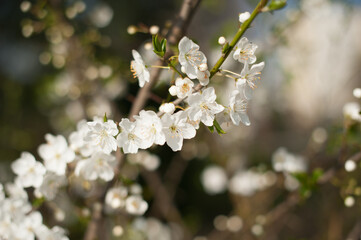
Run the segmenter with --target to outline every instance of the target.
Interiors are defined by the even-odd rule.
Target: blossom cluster
[[[6,199],[1,187],[0,197],[1,209],[0,214],[1,227],[0,236],[4,238],[11,238],[12,234],[17,234],[17,238],[23,239],[21,233],[26,232],[27,239],[45,239],[52,235],[54,239],[67,239],[62,229],[58,227],[49,229],[42,224],[42,218],[39,212],[33,211],[24,188],[33,187],[35,198],[43,198],[49,201],[56,198],[58,190],[68,184],[68,178],[73,170],[75,176],[85,181],[93,181],[97,180],[110,181],[116,177],[114,169],[118,166],[120,160],[116,158],[115,152],[121,150],[126,154],[135,154],[128,158],[128,162],[140,165],[150,171],[157,169],[160,163],[159,157],[144,151],[154,145],[162,145],[166,144],[174,151],[181,151],[183,144],[183,140],[194,138],[201,122],[208,127],[212,127],[217,119],[221,124],[225,122],[237,125],[241,122],[247,125],[251,124],[246,113],[247,102],[251,96],[251,90],[255,87],[264,63],[256,64],[249,69],[249,65],[257,61],[254,53],[257,47],[245,38],[241,39],[234,52],[233,57],[245,66],[236,79],[236,88],[231,94],[229,106],[224,106],[216,102],[217,97],[214,88],[208,86],[210,78],[206,56],[199,50],[199,46],[185,36],[178,44],[179,54],[178,59],[182,71],[187,77],[176,79],[175,85],[169,87],[169,93],[185,101],[186,107],[179,111],[173,102],[161,104],[159,113],[149,110],[143,110],[133,117],[134,121],[124,117],[118,122],[105,118],[95,118],[89,122],[82,120],[77,125],[77,129],[69,135],[68,141],[61,135],[56,136],[49,134],[45,135],[46,142],[38,147],[38,154],[42,161],[38,161],[30,152],[23,152],[20,158],[13,162],[11,167],[16,176],[15,182]],[[133,215],[143,215],[148,208],[148,203],[142,199],[142,188],[138,185],[126,186],[117,184],[109,189],[106,194],[105,201],[108,211],[124,211]],[[143,87],[150,78],[150,74],[139,53],[133,49],[134,59],[131,63],[131,69],[139,81],[139,86]],[[199,91],[194,90],[194,81],[197,79],[203,88]]]

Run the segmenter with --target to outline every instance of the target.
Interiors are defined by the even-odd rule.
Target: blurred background
[[[223,126],[227,134],[220,136],[202,126],[194,139],[185,141],[184,150],[175,154],[167,146],[150,149],[162,160],[158,170],[166,185],[173,186],[175,203],[187,225],[198,239],[249,239],[345,239],[359,219],[361,201],[357,198],[361,194],[359,169],[317,189],[303,189],[307,197],[284,217],[279,218],[272,229],[268,228],[267,213],[286,199],[289,193],[303,187],[301,180],[286,172],[312,172],[315,167],[329,168],[335,165],[344,137],[344,104],[359,101],[352,93],[354,88],[361,87],[361,0],[289,0],[286,8],[280,11],[259,15],[245,35],[251,41],[258,45],[257,62],[265,61],[266,66],[248,110],[251,126]],[[138,89],[138,84],[130,72],[131,50],[136,48],[149,64],[157,58],[151,49],[151,32],[165,34],[179,10],[182,1],[155,0],[108,1],[102,0],[54,0],[14,1],[0,1],[0,182],[13,180],[9,165],[25,150],[36,155],[38,146],[44,142],[45,133],[68,135],[76,129],[77,121],[105,115],[117,121],[127,116]],[[187,36],[195,40],[207,57],[209,66],[213,66],[221,54],[221,46],[217,43],[220,36],[232,39],[239,25],[238,14],[245,11],[252,11],[258,1],[218,0],[203,0],[188,29]],[[165,71],[156,86],[146,108],[156,110],[159,106],[159,99],[166,99],[171,75]],[[164,223],[156,208],[151,208],[145,216],[161,226],[159,236],[151,239],[181,239],[171,225]],[[228,79],[216,77],[211,82],[216,89],[220,102],[226,103],[234,84]],[[345,135],[348,146],[345,157],[361,149],[360,130]],[[239,73],[243,66],[229,58],[223,67]],[[80,239],[81,229],[71,231],[70,239]],[[145,184],[145,196],[152,198]]]

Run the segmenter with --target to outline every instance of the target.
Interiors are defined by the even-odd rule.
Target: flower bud
[[[223,45],[226,43],[226,40],[224,36],[220,36],[222,37],[219,37],[218,42],[218,44]]]

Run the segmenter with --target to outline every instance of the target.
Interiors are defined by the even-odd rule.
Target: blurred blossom
[[[133,221],[133,227],[143,232],[145,232],[144,233],[148,240],[170,240],[172,239],[171,230],[167,225],[163,224],[158,220],[154,218],[146,218],[148,219],[142,218],[138,218]]]
[[[20,8],[22,12],[26,12],[30,10],[31,6],[31,2],[27,1],[23,1],[22,3],[21,1]]]
[[[271,186],[275,183],[276,180],[273,174],[269,172],[265,173],[256,172],[255,170],[249,169],[251,170],[243,171],[238,171],[231,179],[228,186],[230,191],[235,194],[238,194],[244,196],[251,196],[257,192],[257,191],[261,191]]]
[[[222,168],[218,166],[210,166],[205,169],[202,173],[201,177],[201,181],[204,188],[207,193],[212,195],[224,192],[226,188],[228,180],[227,176],[223,168]]]
[[[361,20],[361,8],[356,8],[348,9],[347,6],[336,1],[316,0],[305,0],[301,2],[301,12],[298,19],[293,23],[292,27],[286,28],[283,35],[288,44],[279,49],[279,55],[283,68],[292,78],[288,85],[284,87],[289,109],[296,114],[298,119],[303,119],[298,123],[307,126],[311,125],[321,120],[338,117],[343,104],[349,97],[346,93],[350,89],[352,81],[355,81],[355,74],[358,70],[357,66],[360,64],[360,57],[361,47],[357,36],[361,36],[361,29],[359,24]],[[339,33],[342,28],[342,34]]]
[[[119,237],[123,235],[124,231],[123,227],[119,225],[117,225],[113,227],[112,232],[114,236]]]
[[[135,154],[129,154],[127,158],[129,162],[130,162],[133,164],[139,164],[149,171],[153,171],[157,169],[158,168],[160,164],[160,160],[158,156],[154,154],[149,153],[148,151],[142,150]]]
[[[357,98],[361,99],[361,88],[355,88],[353,91],[353,96]]]
[[[241,230],[243,225],[243,221],[242,220],[239,216],[235,215],[236,216],[232,216],[228,218],[227,223],[227,229],[231,232],[237,232]]]
[[[306,171],[307,167],[307,165],[305,159],[301,156],[299,156],[289,153],[286,148],[281,147],[277,149],[274,153],[272,157],[272,161],[273,167],[277,172],[285,172],[289,173],[302,172]]]
[[[319,127],[315,129],[312,133],[312,137],[313,141],[319,144],[320,144],[324,143],[327,139],[328,135],[326,130],[323,128]]]
[[[351,172],[355,170],[357,166],[355,162],[356,161],[354,161],[350,159],[345,162],[345,166],[344,166],[346,171],[349,172]]]
[[[90,18],[93,24],[97,27],[102,28],[108,26],[111,21],[113,17],[113,10],[111,7],[104,3],[103,3],[94,7],[90,16]]]
[[[264,230],[262,225],[257,224],[252,226],[251,230],[254,235],[259,236],[263,234]]]
[[[348,102],[350,103],[346,103],[343,108],[343,113],[345,118],[353,121],[360,122],[361,122],[361,108],[359,103],[355,102]]]
[[[355,204],[355,200],[354,197],[350,196],[349,196],[345,198],[344,203],[346,207],[351,207]]]
[[[227,229],[227,223],[228,217],[223,215],[219,215],[214,219],[213,223],[215,228],[220,231],[223,231]]]

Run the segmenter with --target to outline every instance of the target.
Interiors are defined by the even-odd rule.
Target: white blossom
[[[177,78],[175,84],[176,85],[171,86],[169,90],[169,91],[172,96],[176,96],[179,98],[184,98],[192,94],[192,92],[194,84],[189,78],[183,78],[185,79],[179,78]]]
[[[196,130],[195,129],[191,124],[187,123],[187,115],[182,111],[180,111],[172,115],[168,114],[164,114],[162,118],[163,127],[163,131],[165,135],[167,144],[173,151],[177,151],[181,150],[183,143],[183,139],[189,139],[193,138],[196,134]]]
[[[188,97],[187,101],[190,107],[188,111],[188,115],[191,120],[194,121],[200,120],[207,126],[212,126],[213,124],[214,119],[215,115],[216,114],[224,110],[224,107],[216,103],[216,98],[215,91],[213,87],[211,87],[206,89],[201,93],[198,92],[193,94]]]
[[[202,86],[204,86],[208,85],[209,81],[210,73],[208,70],[208,67],[206,63],[203,63],[199,65],[197,73],[197,78]]]
[[[61,135],[55,136],[46,133],[45,138],[47,142],[46,144],[41,144],[38,149],[39,155],[43,158],[46,169],[50,171],[54,172],[59,175],[65,175],[67,163],[71,162],[75,159],[75,155],[73,151],[69,148],[65,138]]]
[[[137,195],[132,195],[127,198],[125,203],[126,211],[131,214],[136,215],[143,215],[148,208],[148,203],[142,199],[143,198]]]
[[[288,152],[285,148],[281,147],[276,150],[272,156],[272,162],[274,170],[278,172],[284,172],[291,173],[304,172],[307,170],[307,166],[306,161],[302,156],[295,155]]]
[[[145,82],[149,82],[150,78],[150,74],[149,71],[145,65],[141,56],[136,50],[132,50],[132,53],[134,60],[131,61],[131,70],[133,73],[134,77],[137,77],[139,81],[139,86],[142,87],[144,86]]]
[[[163,145],[165,142],[165,138],[164,134],[162,130],[162,124],[160,119],[154,111],[148,111],[142,110],[139,114],[139,116],[133,116],[136,121],[136,127],[134,131],[137,136],[141,139],[140,148],[145,149],[149,148],[150,147],[154,144]]]
[[[114,209],[120,208],[125,206],[125,201],[128,195],[128,191],[126,187],[120,186],[118,187],[114,187],[109,189],[106,195],[105,199],[105,203],[109,206]]]
[[[260,74],[264,67],[264,62],[258,63],[260,64],[254,64],[249,70],[248,65],[248,63],[246,62],[242,71],[241,70],[240,78],[238,78],[236,84],[239,90],[242,91],[247,99],[251,99],[252,97],[253,92],[251,91],[257,87],[256,82],[256,81],[260,79]]]
[[[245,13],[240,13],[239,16],[239,22],[242,23],[243,23],[250,18],[251,14],[248,12],[243,12]]]
[[[109,120],[106,122],[88,122],[89,129],[90,129],[84,139],[86,141],[92,146],[106,153],[111,153],[111,152],[116,150],[117,148],[117,142],[115,138],[115,137],[118,133],[119,132],[117,127],[113,120]]]
[[[255,52],[258,47],[254,44],[248,41],[249,40],[245,37],[242,37],[240,41],[237,44],[235,48],[235,51],[233,55],[234,60],[238,60],[239,62],[244,63],[253,64],[256,60]]]
[[[58,175],[52,172],[47,172],[44,177],[44,180],[42,184],[39,188],[36,189],[36,192],[42,196],[43,196],[48,200],[53,200],[55,197],[57,193],[59,188],[66,185],[67,181],[65,176],[63,175]]]
[[[115,160],[115,156],[107,154],[103,152],[96,152],[89,158],[85,159],[78,162],[75,169],[75,173],[76,177],[81,175],[84,179],[89,180],[96,180],[96,179],[100,178],[106,181],[110,181],[114,177],[114,173],[113,168],[111,165]]]
[[[147,151],[141,150],[136,154],[132,155],[128,155],[128,161],[133,164],[139,164],[149,171],[153,171],[158,168],[160,164],[160,160],[158,156],[154,154],[152,154]]]
[[[137,153],[141,145],[141,140],[134,132],[136,125],[134,122],[130,122],[129,119],[123,118],[119,124],[120,128],[121,126],[121,131],[117,137],[117,143],[120,148],[123,148],[124,153]]]
[[[355,102],[348,102],[350,103],[346,103],[343,108],[343,114],[346,119],[349,119],[356,122],[361,122],[361,107],[359,103]]]
[[[193,42],[193,41],[186,37],[183,37],[180,41],[178,46],[179,50],[179,62],[183,68],[184,72],[186,73],[189,78],[193,79],[197,78],[197,74],[199,66],[204,63],[207,63],[207,60],[204,54],[200,51],[199,50],[199,46]]]
[[[227,186],[228,179],[226,174],[223,168],[216,166],[209,166],[202,172],[201,179],[202,184],[207,193],[212,194],[216,194],[224,192]]]
[[[224,122],[232,122],[233,124],[238,126],[240,122],[241,122],[247,126],[249,126],[250,122],[246,110],[247,112],[247,100],[238,90],[234,90],[231,95],[230,100],[229,106],[224,109],[221,113],[217,114],[217,121],[221,124]]]
[[[22,186],[23,187],[38,187],[42,184],[43,180],[43,177],[46,171],[45,167],[39,162],[35,160],[34,156],[28,152],[24,152],[20,155],[22,156],[14,162],[12,163],[11,167],[14,173],[17,174],[16,182]]]
[[[77,127],[77,131],[73,132],[69,135],[69,145],[71,149],[75,152],[79,153],[84,157],[88,157],[93,153],[94,149],[88,142],[84,141],[85,136],[86,136],[90,129],[86,121],[87,120],[82,120],[78,122]]]

